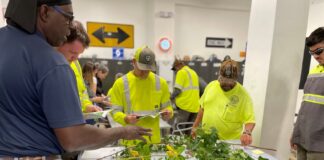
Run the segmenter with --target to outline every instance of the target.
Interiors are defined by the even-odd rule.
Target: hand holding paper
[[[170,120],[172,116],[172,115],[171,111],[170,111],[166,109],[161,112],[159,112],[161,115],[163,120],[166,121]]]
[[[133,114],[128,114],[130,115],[126,115],[126,117],[124,119],[127,124],[133,124],[137,123],[138,120],[137,115]]]

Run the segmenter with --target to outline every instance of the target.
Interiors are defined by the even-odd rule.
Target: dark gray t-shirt
[[[80,124],[84,123],[77,91],[76,82],[73,72],[64,57],[52,48],[40,33],[34,34],[28,34],[12,26],[7,26],[0,29],[0,125],[0,156],[28,156],[58,154],[62,153],[63,149],[60,145],[53,131],[53,128],[61,128]]]

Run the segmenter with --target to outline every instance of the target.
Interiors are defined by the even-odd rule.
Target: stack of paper
[[[95,119],[104,118],[106,117],[109,111],[108,110],[106,111],[93,112],[87,113],[83,113],[83,116],[85,120],[91,119]]]

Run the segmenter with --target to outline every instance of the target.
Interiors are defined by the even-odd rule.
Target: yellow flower
[[[171,158],[175,157],[177,156],[173,153],[175,152],[169,151],[165,152],[167,153],[167,156]]]
[[[130,149],[130,152],[133,157],[139,157],[139,153],[137,151]]]
[[[170,157],[177,157],[178,155],[177,151],[170,145],[168,145],[170,144],[166,145],[166,147],[168,151],[166,152],[169,158]]]
[[[167,150],[170,151],[175,151],[173,147],[172,146],[168,144],[169,145],[166,145]]]

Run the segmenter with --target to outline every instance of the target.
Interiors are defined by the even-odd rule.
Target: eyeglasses
[[[317,54],[315,55],[320,55],[324,50],[324,48],[317,48],[317,49],[313,51],[309,50],[309,53],[312,55]]]
[[[72,22],[74,18],[73,14],[66,12],[61,8],[60,7],[55,5],[56,6],[51,6],[51,8],[52,8],[59,13],[65,17],[69,22],[70,24]]]

